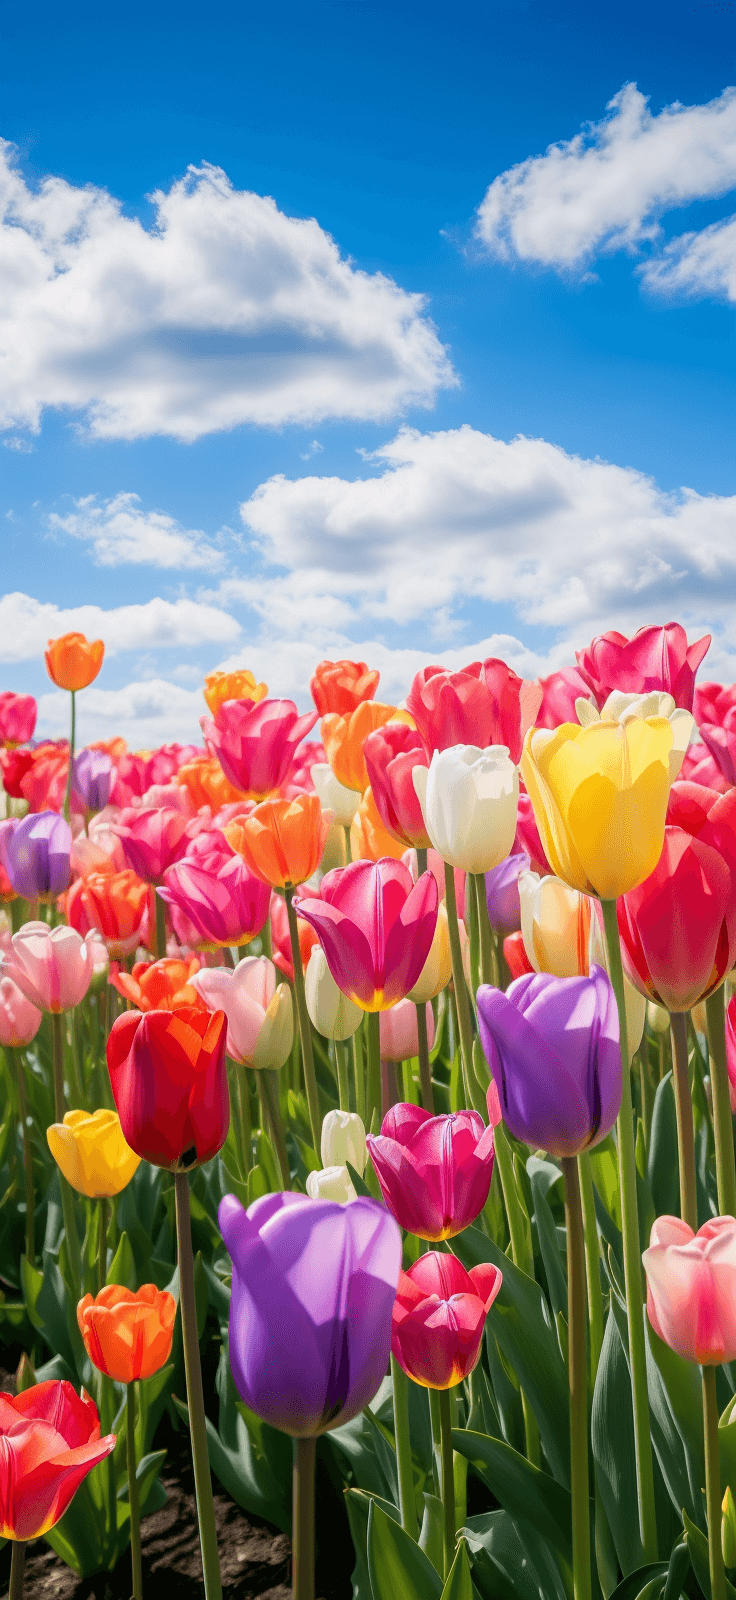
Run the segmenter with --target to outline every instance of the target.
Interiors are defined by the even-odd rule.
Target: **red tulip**
[[[552,869],[547,859],[541,839],[530,796],[525,790],[518,795],[516,832],[513,849],[513,854],[524,854],[528,857],[530,870],[542,876],[552,875]]]
[[[415,766],[427,767],[426,753],[419,733],[405,724],[390,722],[368,736],[363,745],[363,753],[375,805],[384,826],[392,836],[408,847],[429,849],[430,841],[426,831],[420,802],[413,784],[412,773]]]
[[[227,1020],[223,1011],[213,1013],[187,1008],[175,1011],[128,1012],[117,1019],[107,1041],[107,1058],[112,1089],[124,1136],[131,1149],[151,1164],[172,1169],[188,1169],[209,1160],[221,1149],[227,1135],[230,1111],[225,1062]]]
[[[80,1398],[69,1381],[51,1380],[32,1386],[16,1396],[0,1393],[0,1538],[27,1541],[44,1535],[61,1519],[86,1474],[114,1450],[115,1434],[100,1438],[100,1422],[95,1404],[83,1390]]]
[[[369,669],[366,663],[343,660],[335,662],[324,660],[316,668],[310,683],[310,690],[320,718],[332,712],[344,716],[349,716],[361,702],[374,699],[380,676],[378,671]]]
[[[688,745],[679,774],[681,780],[696,783],[710,788],[719,793],[726,793],[731,786],[707,745],[700,740]]]
[[[679,624],[669,623],[663,627],[650,626],[641,628],[631,639],[613,630],[595,638],[584,650],[576,652],[579,673],[594,694],[599,710],[613,690],[640,695],[653,691],[670,692],[678,706],[692,712],[696,672],[710,645],[711,636],[707,635],[688,646],[686,632]]]
[[[503,951],[512,979],[520,977],[527,973],[532,973],[534,969],[529,961],[527,956],[521,931],[517,931],[503,939]]]
[[[539,687],[520,678],[501,660],[490,658],[483,663],[475,662],[459,672],[452,673],[439,666],[427,666],[415,676],[405,705],[413,717],[429,758],[435,750],[443,750],[458,744],[469,744],[484,749],[495,743],[506,746],[514,763],[519,763],[524,733],[532,724],[543,695]]]
[[[722,796],[697,784],[674,782],[667,811],[664,846],[657,868],[642,884],[618,899],[618,916],[625,972],[640,992],[674,1012],[686,1011],[716,989],[736,959],[736,790]]]
[[[393,1311],[391,1349],[401,1367],[417,1384],[434,1389],[448,1389],[468,1376],[478,1362],[486,1316],[502,1285],[502,1274],[496,1267],[484,1263],[467,1271],[453,1254],[430,1252],[419,1258],[407,1273],[401,1272]]]
[[[384,1118],[379,1137],[367,1136],[367,1145],[385,1202],[401,1227],[423,1239],[437,1241],[453,1237],[477,1219],[488,1197],[494,1164],[494,1142],[492,1128],[486,1128],[478,1112],[465,1110],[456,1114],[433,1116],[417,1106],[404,1103],[392,1107]]]

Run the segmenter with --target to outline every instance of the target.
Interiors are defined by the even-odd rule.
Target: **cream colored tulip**
[[[329,810],[333,813],[334,821],[343,827],[349,827],[354,817],[360,801],[360,793],[343,785],[335,776],[329,763],[315,763],[311,769],[311,775],[315,790],[320,800],[323,810]]]
[[[641,1043],[644,1031],[647,1007],[647,1000],[630,982],[624,974],[623,978],[629,1061],[631,1062]],[[593,915],[591,919],[589,945],[589,960],[610,973],[604,935],[597,916]]]
[[[585,727],[596,721],[615,722],[621,723],[632,717],[644,719],[654,717],[667,718],[672,729],[673,743],[668,755],[670,783],[677,778],[694,730],[694,718],[687,710],[677,707],[674,698],[665,691],[654,691],[639,695],[613,691],[608,697],[600,711],[588,700],[581,698],[576,700],[575,706],[579,724]]]
[[[516,828],[519,775],[505,746],[490,746],[486,750],[466,744],[434,752],[429,768],[415,767],[411,776],[421,805],[426,830],[433,846],[447,863],[458,869],[474,873],[483,873],[498,865],[511,851]]]
[[[286,983],[280,983],[266,1009],[251,1064],[257,1070],[281,1068],[291,1053],[294,1037],[294,1016],[291,990]]]
[[[550,875],[542,877],[530,871],[520,873],[518,881],[522,937],[527,957],[535,971],[551,973],[562,978],[587,975],[589,968],[588,946],[591,918],[591,902],[588,896],[567,886],[561,879]]]
[[[441,902],[438,908],[437,922],[430,951],[417,983],[407,997],[416,1004],[425,1004],[437,996],[449,983],[452,973],[452,967],[447,914],[445,904]]]
[[[311,1199],[324,1199],[344,1204],[356,1198],[356,1194],[346,1166],[331,1166],[318,1171],[309,1171],[306,1181],[306,1192]]]
[[[323,1119],[321,1137],[321,1160],[324,1168],[344,1167],[349,1163],[362,1176],[367,1162],[366,1135],[363,1122],[358,1114],[332,1108]]]
[[[646,1008],[647,1021],[651,1031],[659,1035],[665,1035],[669,1033],[670,1025],[670,1014],[664,1007],[653,1001],[648,1001]]]
[[[362,1021],[363,1011],[340,990],[329,970],[324,952],[317,944],[312,950],[305,975],[305,987],[307,1007],[311,1021],[319,1033],[325,1038],[343,1041],[353,1036]]]

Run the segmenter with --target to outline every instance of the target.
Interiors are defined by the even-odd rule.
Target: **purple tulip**
[[[229,1357],[235,1384],[246,1405],[264,1420],[295,1437],[309,1437],[338,1426],[356,1416],[374,1397],[388,1369],[392,1312],[399,1278],[402,1248],[400,1231],[392,1216],[377,1202],[362,1197],[345,1204],[311,1199],[297,1192],[264,1195],[245,1210],[233,1195],[225,1195],[218,1210],[219,1225],[234,1266],[229,1324]]]
[[[518,879],[522,872],[529,870],[529,857],[524,853],[516,853],[508,856],[496,867],[485,873],[485,889],[490,924],[494,930],[505,935],[519,931],[521,924]]]
[[[7,874],[16,893],[28,900],[52,900],[67,889],[70,875],[71,830],[63,817],[54,811],[31,813],[20,821],[12,820],[3,825],[0,851]]]
[[[74,758],[73,769],[73,795],[78,804],[77,808],[86,811],[100,811],[108,804],[110,793],[115,776],[115,771],[110,757],[106,752],[85,748]]]
[[[516,1138],[558,1157],[572,1157],[600,1141],[614,1125],[620,1106],[622,1083],[617,1006],[609,978],[602,968],[592,965],[589,977],[560,978],[546,973],[524,975],[511,983],[506,993],[484,984],[477,995],[480,1038],[499,1096],[502,1117]]]

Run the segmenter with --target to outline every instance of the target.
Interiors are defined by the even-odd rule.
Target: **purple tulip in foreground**
[[[312,1437],[352,1419],[372,1400],[386,1373],[390,1353],[391,1321],[401,1265],[401,1234],[395,1221],[378,1202],[361,1197],[345,1205],[286,1191],[261,1197],[246,1210],[233,1195],[224,1196],[218,1214],[222,1234],[234,1265],[229,1326],[229,1358],[236,1386],[247,1406],[262,1418],[298,1439]]]
[[[503,1119],[516,1137],[557,1157],[575,1156],[600,1141],[612,1128],[620,1107],[622,1085],[617,1006],[608,975],[594,964],[588,977],[559,978],[547,973],[525,975],[511,983],[506,993],[487,985],[480,987],[477,998],[481,1042],[498,1091]]]

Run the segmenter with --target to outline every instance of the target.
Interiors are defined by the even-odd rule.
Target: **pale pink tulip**
[[[10,952],[0,964],[0,977],[9,977],[33,1005],[44,1011],[55,1013],[63,1012],[79,1004],[88,991],[94,970],[93,950],[74,928],[60,925],[52,930],[45,922],[27,922],[12,938]]]
[[[293,1041],[293,1006],[288,984],[276,984],[276,968],[268,957],[246,957],[233,969],[211,969],[198,971],[190,980],[210,1011],[224,1010],[228,1020],[227,1053],[233,1060],[257,1068],[280,1069],[290,1052]]]
[[[0,981],[0,1043],[4,1047],[18,1048],[26,1046],[35,1036],[41,1024],[42,1012],[28,1000],[23,992],[9,976],[1,976]]]
[[[688,1224],[675,1216],[661,1216],[653,1224],[649,1249],[642,1254],[648,1285],[647,1308],[650,1323],[656,1334],[683,1358],[703,1365],[718,1365],[736,1359],[736,1219],[730,1216],[712,1218],[694,1234]]]
[[[390,1009],[380,1013],[380,1051],[382,1059],[394,1062],[398,1062],[410,1059],[418,1055],[417,1007],[411,999],[406,998],[399,1001]],[[428,1044],[430,1049],[434,1042],[434,1019],[431,1004],[426,1004],[426,1011]]]

